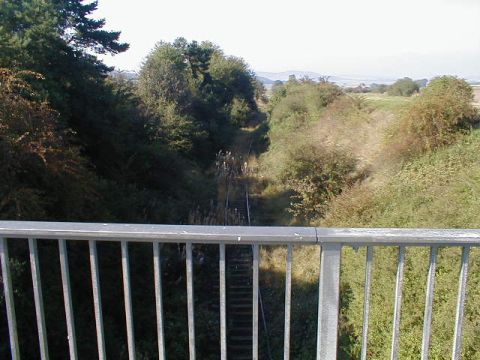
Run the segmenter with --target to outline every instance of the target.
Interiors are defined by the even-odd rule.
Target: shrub
[[[397,125],[392,136],[396,136],[391,150],[402,156],[414,155],[434,149],[440,146],[452,143],[457,139],[460,134],[471,128],[476,118],[477,112],[472,103],[473,95],[471,87],[463,80],[445,76],[432,80],[419,97],[415,99],[403,115]]]
[[[322,83],[306,82],[290,82],[285,85],[278,86],[270,104],[271,108],[271,113],[270,120],[273,125],[278,124],[284,125],[286,120],[300,121],[300,124],[303,124],[304,120],[315,115],[337,99],[343,95],[343,91],[335,84],[326,82]],[[294,115],[301,115],[300,117]]]
[[[315,218],[323,216],[327,208],[329,201],[335,196],[341,193],[342,189],[353,179],[353,175],[356,165],[356,161],[345,153],[311,145],[304,145],[293,149],[289,152],[283,171],[281,175],[281,179],[284,184],[295,192],[292,199],[290,210],[296,218],[310,221]]]
[[[428,86],[423,90],[423,94],[426,94],[434,96],[447,95],[451,96],[455,96],[462,100],[471,102],[474,98],[473,88],[464,80],[453,76],[441,76],[435,78],[431,80]]]
[[[315,86],[316,91],[312,93],[314,101],[315,99],[318,103],[318,106],[325,107],[330,104],[339,97],[344,94],[341,88],[334,84],[329,82],[321,82]]]

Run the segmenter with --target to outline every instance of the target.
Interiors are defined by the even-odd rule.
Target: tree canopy
[[[129,45],[120,41],[120,32],[104,30],[105,20],[94,18],[98,1],[64,0],[0,0],[0,177],[0,215],[1,219],[149,223],[187,223],[193,212],[203,214],[214,208],[217,197],[214,159],[218,151],[228,146],[236,129],[246,124],[256,109],[255,97],[259,91],[254,75],[242,59],[225,55],[219,47],[209,42],[188,41],[180,38],[171,43],[159,42],[144,62],[138,83],[116,75],[98,58],[98,54],[117,54],[127,50]],[[122,304],[115,302],[115,249],[109,248],[102,253],[104,277],[110,313],[105,315],[105,323],[115,331],[107,331],[107,353],[113,358],[123,358],[122,338],[117,329],[122,329]],[[95,339],[89,337],[89,329],[93,329],[89,283],[80,281],[74,290],[79,293],[76,309],[86,309],[76,320],[80,358],[95,358]],[[29,292],[31,281],[25,274],[25,263],[21,262],[13,270],[20,313],[25,315],[19,323],[19,331],[26,344],[36,343],[35,333],[29,328],[32,302]],[[49,320],[49,331],[61,335],[49,344],[52,353],[61,354],[64,349],[63,323],[54,319],[63,305],[60,297],[53,296],[56,277],[45,276],[45,296],[54,299],[46,302],[45,311]],[[172,271],[163,278],[172,289],[182,268],[180,248],[163,251],[165,263]],[[153,358],[154,340],[146,334],[136,350],[146,358]],[[145,299],[149,270],[137,271],[139,295]],[[75,266],[81,269],[87,259],[82,249],[74,244],[71,252]],[[41,246],[42,258],[53,259],[59,253],[56,244]],[[186,347],[175,344],[167,345],[172,358],[183,358]],[[38,358],[36,346],[21,348],[23,358]],[[171,320],[166,326],[178,327],[184,314],[173,310]],[[152,319],[153,305],[138,310],[138,318]],[[53,274],[59,268],[53,260],[41,265],[46,274]],[[165,304],[178,304],[178,291],[173,291]],[[8,358],[8,343],[1,342],[0,358]],[[12,253],[25,251],[25,242],[15,242]],[[139,260],[147,264],[152,254],[140,251]],[[211,341],[212,330],[201,336],[203,342]],[[206,349],[199,347],[199,355],[207,360]],[[0,327],[0,336],[5,338],[4,327]],[[84,275],[87,270],[75,272]]]
[[[418,84],[410,78],[406,77],[405,78],[397,80],[396,82],[389,87],[387,91],[388,95],[395,96],[410,96],[419,91],[419,84]]]
[[[183,38],[178,38],[173,43],[159,42],[147,57],[140,71],[138,87],[138,94],[145,104],[148,114],[156,120],[157,133],[162,135],[170,145],[189,157],[201,161],[212,159],[219,150],[229,143],[234,127],[245,125],[252,112],[256,110],[256,79],[243,60],[232,56],[227,56],[216,46],[208,42],[199,43],[195,41],[189,42]]]

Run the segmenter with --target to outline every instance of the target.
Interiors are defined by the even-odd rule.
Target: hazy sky
[[[95,15],[106,18],[108,29],[123,31],[121,40],[130,43],[130,49],[124,54],[104,58],[107,64],[126,70],[138,70],[143,59],[159,40],[171,41],[181,36],[191,40],[209,40],[221,46],[227,54],[242,56],[255,71],[308,70],[330,75],[361,75],[429,77],[441,74],[453,74],[465,77],[480,77],[480,0],[240,0],[172,0],[168,1],[152,0],[99,0],[99,9]]]

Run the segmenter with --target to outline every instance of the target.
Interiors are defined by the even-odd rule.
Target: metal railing
[[[350,229],[291,227],[196,226],[111,224],[0,221],[0,257],[12,359],[20,359],[20,354],[7,243],[19,238],[28,239],[36,317],[41,358],[45,360],[49,357],[37,243],[37,239],[50,239],[58,241],[70,358],[78,359],[66,240],[88,240],[98,352],[99,359],[106,359],[97,247],[97,241],[113,241],[121,243],[122,268],[128,351],[129,359],[135,359],[135,339],[132,310],[130,272],[128,251],[130,242],[148,242],[153,244],[153,255],[159,360],[166,360],[162,295],[160,243],[186,243],[186,270],[189,355],[191,360],[195,360],[195,317],[194,309],[192,244],[219,244],[220,326],[221,360],[227,360],[225,245],[253,244],[253,280],[252,359],[258,360],[258,301],[260,245],[288,245],[286,272],[285,298],[284,359],[290,359],[290,332],[292,265],[293,249],[295,245],[321,245],[316,360],[336,360],[340,287],[341,249],[345,246],[367,246],[365,278],[365,295],[361,359],[367,359],[367,339],[369,320],[369,306],[372,278],[372,264],[375,246],[399,246],[399,253],[396,280],[394,313],[391,352],[391,359],[398,359],[399,337],[405,255],[406,246],[426,246],[431,248],[430,262],[427,283],[422,346],[422,359],[428,359],[438,246],[462,246],[463,250],[460,272],[452,359],[459,359],[461,355],[462,329],[465,304],[470,247],[480,245],[480,230],[414,229]]]

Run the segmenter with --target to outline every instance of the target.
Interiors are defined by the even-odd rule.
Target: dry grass
[[[368,172],[382,164],[381,158],[383,153],[385,135],[387,130],[396,119],[396,112],[391,110],[383,109],[375,109],[371,108],[369,103],[363,103],[353,102],[348,98],[343,98],[330,106],[326,113],[310,133],[312,143],[321,145],[325,147],[343,151],[349,154],[357,160],[358,171],[363,173]]]

